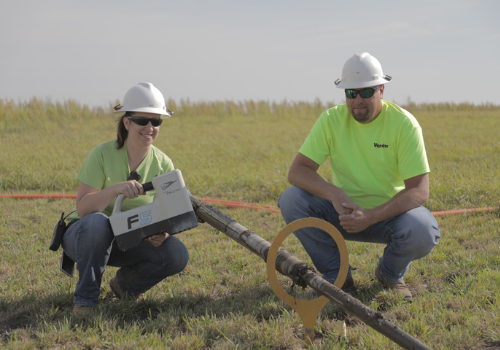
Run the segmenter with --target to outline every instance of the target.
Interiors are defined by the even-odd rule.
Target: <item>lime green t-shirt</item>
[[[106,188],[113,184],[127,180],[130,175],[130,170],[128,160],[128,154],[126,148],[126,144],[120,150],[116,149],[116,140],[101,144],[92,149],[90,153],[84,162],[76,178],[79,181],[98,190]],[[150,182],[156,176],[174,170],[174,166],[171,159],[155,146],[151,145],[147,155],[135,171],[141,175],[140,183]],[[124,199],[122,206],[121,211],[125,211],[142,205],[151,203],[155,198],[156,192],[154,190],[146,192],[146,195],[140,196],[134,199]],[[103,213],[109,216],[112,214],[114,201],[106,207]],[[68,221],[79,218],[75,210],[66,220]]]
[[[385,203],[405,187],[404,180],[430,171],[427,159],[421,128],[416,119],[407,111],[389,101],[382,101],[383,107],[381,112],[375,120],[367,124],[362,124],[354,120],[345,104],[336,106],[327,110],[321,114],[301,148],[299,152],[320,165],[329,157],[333,174],[333,184],[341,189],[357,204],[366,209],[371,209]]]

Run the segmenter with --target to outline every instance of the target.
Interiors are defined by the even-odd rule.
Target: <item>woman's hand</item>
[[[120,182],[116,184],[115,185],[118,192],[118,194],[123,194],[126,198],[131,199],[137,198],[140,195],[145,195],[142,185],[138,182],[134,180],[130,180],[128,181]]]
[[[146,242],[147,241],[155,247],[159,247],[167,238],[168,240],[169,234],[167,233],[162,233],[160,234],[155,235],[145,238]]]

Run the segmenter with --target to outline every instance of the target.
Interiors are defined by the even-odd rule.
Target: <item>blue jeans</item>
[[[181,241],[175,237],[171,236],[158,247],[155,247],[148,242],[144,241],[139,245],[125,252],[119,250],[116,243],[107,216],[101,213],[93,213],[85,216],[70,226],[63,237],[62,246],[65,253],[76,262],[76,267],[79,273],[79,278],[74,293],[74,305],[93,306],[97,303],[100,292],[101,279],[107,265],[121,268],[116,273],[121,291],[132,297],[138,297],[142,294],[167,277],[181,272],[187,265],[189,258],[188,250]]]
[[[401,282],[412,261],[424,257],[429,254],[438,243],[440,235],[436,220],[430,212],[422,206],[410,210],[400,215],[372,225],[359,233],[347,233],[340,224],[339,217],[331,202],[311,194],[295,186],[286,189],[277,202],[283,217],[288,224],[298,219],[310,217],[323,219],[335,226],[346,240],[355,241],[387,244],[383,255],[379,260],[378,266],[382,275],[391,282]],[[340,267],[340,255],[334,239],[327,233],[321,229],[306,227],[293,233],[299,240],[310,257],[317,270],[322,274],[324,279],[333,283],[337,277]],[[351,267],[347,276],[351,276]]]

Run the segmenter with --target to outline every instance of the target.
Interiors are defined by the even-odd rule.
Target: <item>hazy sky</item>
[[[410,99],[415,102],[441,102],[500,103],[500,39],[500,0],[339,1],[251,0],[171,0],[88,0],[84,1],[56,0],[0,0],[0,98],[26,102],[33,96],[54,101],[72,99],[83,104],[106,107],[123,97],[128,88],[142,81],[151,82],[160,89],[166,98],[198,100],[221,100],[312,101],[317,98],[324,102],[344,102],[343,90],[335,88],[334,81],[341,76],[342,65],[355,53],[366,51],[377,57],[382,64],[385,73],[394,78],[386,87],[384,99],[402,103]]]

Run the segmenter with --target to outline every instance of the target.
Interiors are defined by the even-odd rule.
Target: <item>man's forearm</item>
[[[372,209],[368,210],[369,214],[372,218],[373,223],[380,222],[399,215],[424,204],[427,200],[425,194],[418,188],[411,188],[409,189],[405,189],[398,193],[386,203]]]
[[[340,213],[344,213],[345,209],[342,207],[342,203],[353,203],[351,199],[339,188],[323,179],[316,171],[307,167],[295,167],[293,172],[289,173],[288,179],[291,185],[299,187],[315,196],[331,201],[335,208]]]

